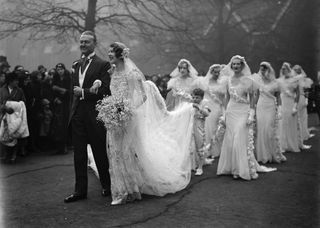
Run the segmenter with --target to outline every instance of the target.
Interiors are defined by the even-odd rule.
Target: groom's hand
[[[78,86],[74,86],[74,87],[73,91],[75,96],[82,97],[82,88]]]

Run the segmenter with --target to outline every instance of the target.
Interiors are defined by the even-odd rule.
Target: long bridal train
[[[134,176],[136,181],[139,193],[161,196],[170,193],[174,193],[183,189],[189,184],[191,177],[191,161],[190,150],[194,112],[191,104],[185,103],[180,106],[174,111],[167,111],[165,103],[156,86],[151,81],[143,81],[142,83],[147,97],[146,101],[135,110],[134,119],[130,122],[130,126],[125,129],[125,137],[123,137],[122,147],[131,147],[122,149],[129,152],[125,155],[119,153],[120,156],[127,156],[129,157],[113,158],[109,157],[110,169],[111,176],[121,172],[115,172],[118,168],[116,162],[117,159],[134,159]],[[127,177],[115,176],[112,178],[112,188],[117,188],[117,185],[122,185],[124,182],[119,180]],[[91,168],[97,172],[93,157],[89,150],[89,164]],[[109,134],[107,139],[109,150],[115,139]]]

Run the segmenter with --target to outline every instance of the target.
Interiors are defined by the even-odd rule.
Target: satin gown
[[[266,172],[276,170],[259,165],[254,156],[254,132],[252,125],[247,125],[248,114],[250,109],[248,94],[250,88],[244,83],[240,83],[234,87],[229,79],[228,88],[230,98],[226,110],[226,129],[220,155],[217,172],[217,175],[229,174],[240,177],[246,180],[256,179],[258,176],[257,172]]]
[[[280,87],[276,80],[267,84],[262,82],[259,91],[259,98],[257,104],[256,112],[257,122],[257,138],[256,147],[257,161],[262,163],[273,162],[280,162],[285,160],[285,158],[281,152],[280,140],[279,129],[279,121],[277,117],[277,99],[275,96],[275,92],[280,92]]]
[[[218,127],[219,119],[222,116],[223,112],[223,102],[226,90],[221,87],[223,86],[219,84],[214,82],[209,82],[209,84],[205,90],[205,92],[204,99],[207,100],[207,105],[210,109],[211,110],[210,114],[206,119],[205,123],[206,143],[211,145],[209,149],[208,154],[209,156],[218,157],[220,156],[222,143],[222,139],[219,139],[216,135]]]
[[[280,137],[281,147],[282,151],[295,152],[300,152],[299,145],[301,141],[299,120],[299,113],[292,114],[293,108],[295,101],[295,89],[297,86],[297,84],[292,82],[290,78],[288,79],[282,79],[282,87],[281,91],[282,109],[282,118],[280,122]]]
[[[301,86],[299,86],[300,91],[300,95],[298,105],[298,110],[299,118],[300,124],[299,122],[300,128],[301,141],[300,144],[302,145],[304,140],[308,140],[310,137],[310,133],[308,129],[308,122],[307,103],[307,99],[305,96],[304,88]]]

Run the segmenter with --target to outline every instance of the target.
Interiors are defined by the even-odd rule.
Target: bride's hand
[[[115,64],[112,64],[109,70],[108,71],[108,72],[110,75],[113,74],[114,70],[115,70],[116,66]]]

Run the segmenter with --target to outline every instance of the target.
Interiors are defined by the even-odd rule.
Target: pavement
[[[62,200],[73,191],[74,181],[73,154],[61,155],[52,155],[48,153],[35,153],[19,159],[15,165],[0,164],[0,227],[46,228],[55,227],[195,227],[319,227],[320,207],[319,175],[320,137],[319,124],[314,113],[309,118],[310,126],[315,126],[315,136],[304,143],[312,145],[311,150],[304,150],[300,153],[285,153],[288,161],[282,164],[271,164],[267,166],[278,168],[276,172],[260,174],[258,179],[253,181],[233,180],[231,176],[216,176],[217,160],[210,166],[205,167],[203,176],[193,176],[190,185],[183,191],[163,197],[143,196],[144,200],[119,206],[110,206],[111,198],[100,196],[100,184],[93,172],[89,170],[89,180],[88,199],[66,205]]]

